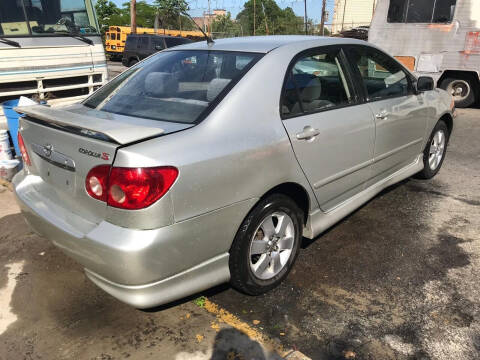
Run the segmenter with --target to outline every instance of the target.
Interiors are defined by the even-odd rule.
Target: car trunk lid
[[[31,160],[31,166],[27,167],[28,173],[40,177],[36,191],[41,191],[48,200],[64,207],[74,213],[91,222],[98,223],[106,217],[106,203],[92,198],[87,193],[85,189],[85,180],[89,171],[97,165],[112,165],[114,161],[116,150],[122,146],[190,127],[192,124],[166,124],[162,122],[118,116],[77,105],[64,110],[50,108],[43,106],[33,106],[16,108],[18,112],[27,115],[20,120],[21,133]]]

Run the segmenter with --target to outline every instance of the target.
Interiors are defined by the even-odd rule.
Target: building
[[[350,29],[361,26],[370,26],[377,0],[335,0],[334,11],[331,28],[333,33],[338,33],[343,30]]]
[[[209,31],[209,25],[213,22],[215,18],[222,16],[226,16],[228,12],[224,9],[214,9],[210,14],[207,12],[203,12],[203,16],[197,17],[193,17],[194,22],[205,31]]]

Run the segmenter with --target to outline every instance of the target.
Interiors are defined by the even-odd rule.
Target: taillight
[[[99,200],[103,201],[107,201],[108,181],[109,174],[111,169],[110,165],[101,165],[91,169],[88,173],[85,181],[85,185],[87,193],[92,197]]]
[[[20,133],[19,131],[17,136],[18,140],[18,144],[21,154],[23,161],[26,165],[31,166],[31,161],[28,154],[23,138]]]
[[[170,188],[178,176],[178,170],[173,167],[133,168],[111,167],[107,165],[102,165],[94,168],[88,173],[85,184],[88,194],[94,198],[102,201],[106,201],[109,206],[125,209],[133,210],[145,208],[151,205],[162,197]]]

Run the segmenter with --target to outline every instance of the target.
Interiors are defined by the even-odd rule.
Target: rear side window
[[[369,101],[372,101],[401,96],[405,96],[411,93],[412,89],[407,74],[399,64],[392,58],[373,48],[367,47],[355,47],[347,50],[351,62],[354,68],[360,76]]]
[[[163,40],[163,38],[155,37],[156,38],[152,38],[152,43],[151,41],[152,49],[153,49],[157,51],[161,50],[165,48]]]
[[[191,40],[183,38],[174,38],[166,37],[165,40],[167,48],[169,48],[180,45],[184,44],[192,42],[191,41]]]
[[[131,49],[135,48],[137,43],[137,39],[136,37],[128,36],[126,41],[126,45],[125,45],[127,49]]]
[[[302,56],[295,62],[292,69],[287,76],[282,99],[282,116],[294,116],[299,114],[319,111],[347,105],[353,101],[351,89],[347,81],[337,50],[333,50],[329,52],[320,50],[317,52],[310,52],[308,55]]]
[[[141,118],[184,123],[195,123],[201,120],[224,94],[228,92],[234,85],[263,55],[255,53],[196,50],[177,50],[160,52],[144,61],[129,69],[101,88],[85,101],[84,105],[102,111]],[[237,67],[237,60],[240,56],[246,64],[240,71]]]
[[[137,45],[137,49],[147,49],[149,45],[149,37],[143,36],[145,37],[142,37],[138,38]]]
[[[450,23],[453,19],[454,13],[457,0],[390,0],[388,15],[387,20],[391,23]]]

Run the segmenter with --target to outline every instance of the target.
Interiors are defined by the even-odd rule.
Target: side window
[[[157,38],[152,38],[152,49],[158,51],[164,49],[164,43],[162,38],[159,38],[155,37]]]
[[[134,37],[128,36],[126,42],[126,49],[127,47],[130,51],[131,50],[136,47],[137,39],[138,38]]]
[[[290,116],[298,114],[302,112],[308,113],[346,105],[352,102],[352,94],[349,86],[339,58],[336,51],[332,52],[327,52],[317,51],[301,57],[295,63],[287,79],[282,100],[282,114],[286,116]]]
[[[366,47],[356,47],[348,50],[349,57],[354,68],[357,69],[363,81],[364,87],[370,101],[393,97],[405,96],[411,93],[411,87],[407,75],[400,65],[392,58],[382,53],[375,49]]]
[[[390,0],[390,2],[387,19],[388,23],[450,23],[453,19],[456,4],[457,0]]]
[[[149,37],[145,36],[138,38],[137,47],[137,49],[148,49],[149,41]]]
[[[168,48],[184,44],[189,42],[182,38],[166,37],[168,38],[165,38],[167,48]]]
[[[403,23],[405,18],[407,2],[404,0],[390,0],[390,3],[387,17],[387,21],[390,23]]]

